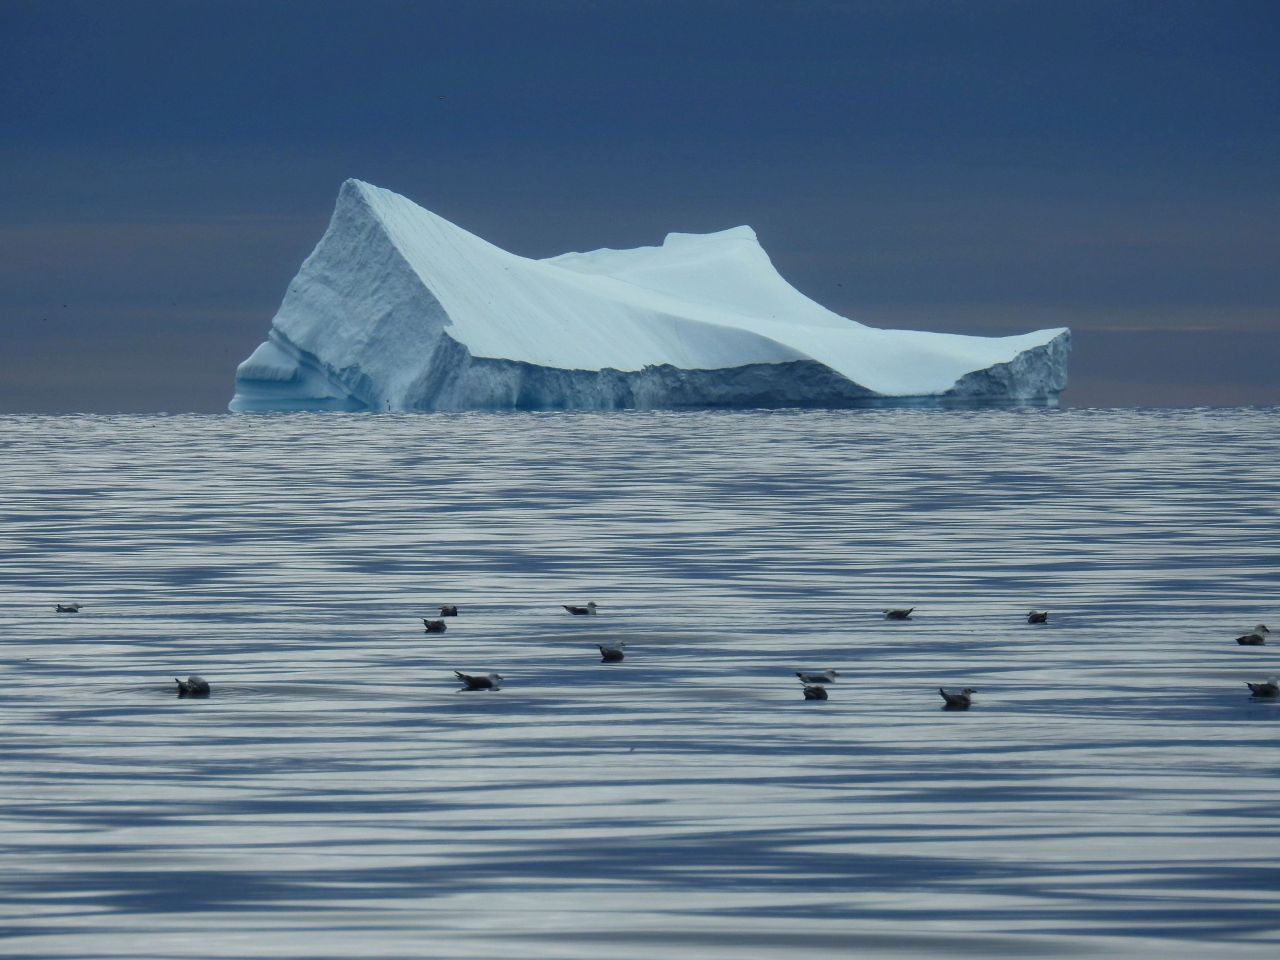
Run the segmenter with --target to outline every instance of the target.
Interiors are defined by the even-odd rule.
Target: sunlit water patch
[[[1244,684],[1280,672],[1275,646],[1240,647],[1233,638],[1262,621],[1280,630],[1280,410],[1175,411],[892,411],[526,415],[0,418],[3,827],[3,952],[31,957],[775,957],[801,950],[816,956],[1261,956],[1277,949],[1279,703],[1250,698]],[[804,702],[795,670],[839,668],[828,702]],[[460,693],[452,671],[502,674],[500,692]],[[968,713],[943,712],[938,686],[978,688]],[[211,699],[177,699],[175,676],[209,678]],[[457,603],[445,634],[425,635],[420,619]],[[626,641],[625,662],[602,665],[596,645]],[[571,617],[560,605],[597,601],[597,617]],[[886,622],[883,609],[915,606],[912,620]],[[1044,627],[1024,622],[1032,608],[1051,612]]]

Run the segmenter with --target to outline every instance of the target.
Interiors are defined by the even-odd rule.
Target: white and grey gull
[[[1270,632],[1265,624],[1257,624],[1250,633],[1237,637],[1236,642],[1240,645],[1265,645],[1265,635]]]
[[[625,641],[618,641],[608,645],[596,644],[601,654],[601,661],[607,663],[613,663],[622,662],[625,658]]]
[[[472,691],[487,690],[499,690],[503,677],[496,673],[490,673],[486,675],[470,675],[455,670],[455,675],[464,685],[462,689]]]
[[[1246,683],[1253,697],[1266,698],[1274,698],[1280,695],[1280,679],[1274,676],[1261,683]]]
[[[950,693],[942,688],[938,689],[945,702],[944,709],[961,710],[967,710],[971,704],[971,695],[979,691],[967,687],[958,693]]]
[[[179,698],[207,698],[211,691],[209,683],[203,678],[197,675],[189,675],[186,680],[175,678]]]

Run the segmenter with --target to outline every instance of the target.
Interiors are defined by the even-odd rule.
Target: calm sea
[[[0,954],[33,957],[728,958],[783,957],[1272,956],[1280,943],[1280,704],[1250,699],[1245,684],[1280,672],[1280,409],[231,416],[0,418],[0,814],[6,867],[0,875]],[[805,702],[795,670],[838,668],[827,702]],[[500,692],[458,693],[453,670],[503,675]],[[178,700],[173,679],[196,672],[213,684],[210,700]],[[943,712],[939,686],[978,688],[970,712]],[[424,635],[421,621],[443,603],[460,607],[444,635]],[[1273,646],[1239,647],[1234,637],[1270,622]],[[595,644],[626,641],[625,662],[602,665]],[[571,617],[560,605],[591,600],[599,616]],[[910,621],[885,622],[883,608],[916,607]],[[1049,610],[1048,625],[1027,625],[1030,609]]]

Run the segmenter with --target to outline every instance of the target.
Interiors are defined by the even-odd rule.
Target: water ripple
[[[1260,956],[1276,949],[1276,703],[1249,699],[1243,683],[1280,671],[1271,647],[1237,647],[1232,638],[1258,622],[1277,623],[1280,436],[1275,409],[1162,411],[921,411],[200,417],[0,417],[0,577],[3,817],[10,868],[0,880],[10,950],[38,956],[732,957],[957,955]],[[827,703],[802,701],[795,669],[840,668]],[[504,674],[500,693],[458,693],[452,670]],[[172,679],[197,671],[214,682],[210,700],[178,700]],[[969,713],[942,712],[937,686],[977,686]],[[424,635],[420,619],[445,602],[461,607],[444,634]],[[624,664],[600,664],[596,643],[627,641]],[[599,602],[599,617],[569,617],[561,603]],[[912,621],[885,622],[882,609],[915,605]],[[1049,625],[1025,624],[1030,608],[1051,610]],[[83,613],[55,615],[53,603],[75,601]]]

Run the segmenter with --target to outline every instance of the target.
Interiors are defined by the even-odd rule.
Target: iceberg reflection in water
[[[0,418],[4,506],[0,767],[9,864],[1,879],[8,949],[24,956],[779,957],[799,949],[818,956],[1263,956],[1276,950],[1276,701],[1251,698],[1244,684],[1276,673],[1273,649],[1233,643],[1252,623],[1276,621],[1277,411],[938,411]],[[795,672],[831,668],[841,675],[818,710],[800,698]],[[458,694],[454,671],[502,674],[502,689],[482,696]],[[460,608],[446,635],[425,638],[420,621],[446,601]],[[980,689],[967,713],[942,711],[938,687]],[[210,699],[176,699],[173,677],[207,677]],[[567,617],[560,604],[591,596],[597,617]],[[627,660],[603,666],[597,646],[622,642]],[[76,618],[53,613],[54,600],[73,596],[85,605]],[[915,605],[911,621],[885,622],[884,608]],[[1027,625],[1030,609],[1052,610],[1048,625]]]

